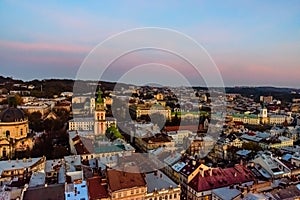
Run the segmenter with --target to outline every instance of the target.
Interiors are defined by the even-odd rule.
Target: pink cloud
[[[44,43],[27,43],[23,42],[5,41],[0,41],[0,44],[1,48],[2,48],[21,51],[36,51],[41,52],[39,51],[46,52],[56,52],[75,53],[88,53],[91,49],[91,47],[75,45],[68,44],[64,44]]]

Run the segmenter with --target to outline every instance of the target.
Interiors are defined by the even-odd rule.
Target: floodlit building
[[[29,124],[28,120],[26,116],[22,110],[11,105],[0,113],[0,157],[3,158],[10,158],[14,155],[15,151],[19,150],[22,151],[27,149],[31,149],[33,145],[32,138],[28,138],[29,128]]]
[[[146,200],[163,199],[168,200],[166,199],[180,200],[181,187],[174,182],[168,177],[163,173],[160,171],[155,171],[157,172],[148,173],[145,175],[145,179],[147,184],[147,194],[146,194],[144,199]]]

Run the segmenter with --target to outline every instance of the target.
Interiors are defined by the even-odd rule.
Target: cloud
[[[0,40],[0,47],[10,51],[24,51],[41,52],[45,52],[74,53],[86,53],[90,51],[92,47],[86,46],[69,44],[65,44],[59,43],[60,44],[48,43],[39,43],[35,42],[31,43],[20,42],[10,41],[6,41]]]

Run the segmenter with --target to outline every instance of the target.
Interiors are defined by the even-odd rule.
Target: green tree
[[[44,127],[43,128],[42,118],[42,114],[39,112],[34,112],[28,115],[29,125],[31,129],[38,132],[43,131]]]
[[[111,126],[106,130],[106,134],[109,139],[113,140],[119,138],[123,138],[122,134],[120,133],[116,126]]]
[[[254,152],[260,151],[262,150],[261,146],[257,143],[253,142],[245,142],[242,144],[242,148],[248,150],[250,150]]]

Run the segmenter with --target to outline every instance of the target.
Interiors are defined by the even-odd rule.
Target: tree
[[[64,146],[58,145],[60,146],[56,146],[53,148],[52,157],[54,159],[61,158],[65,156],[69,155],[68,149]]]
[[[28,117],[30,128],[35,131],[39,132],[43,131],[44,127],[43,128],[42,118],[42,114],[39,112],[34,112],[30,114],[29,113]]]
[[[112,140],[114,140],[118,138],[124,139],[123,138],[123,136],[122,135],[117,128],[118,127],[113,126],[109,126],[111,127],[107,128],[106,133],[107,137]]]
[[[257,143],[251,142],[245,142],[242,144],[242,148],[248,150],[250,150],[254,152],[260,151],[262,150],[261,146]]]

